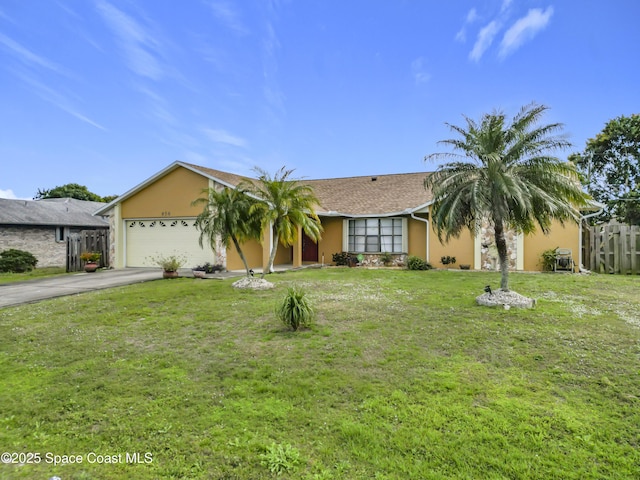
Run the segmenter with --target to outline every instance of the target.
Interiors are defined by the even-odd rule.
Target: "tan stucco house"
[[[301,233],[296,245],[287,248],[280,246],[274,264],[290,264],[297,266],[307,263],[332,263],[332,254],[344,251],[363,254],[365,263],[375,263],[379,253],[390,252],[401,262],[409,255],[417,255],[439,268],[441,256],[455,256],[458,264],[468,264],[474,269],[496,269],[497,257],[489,225],[477,237],[467,232],[445,244],[440,243],[430,224],[429,212],[432,202],[431,193],[425,190],[423,184],[428,172],[311,180],[303,180],[312,187],[320,201],[317,211],[324,229],[321,240],[316,244]],[[97,211],[95,215],[109,215],[111,238],[110,264],[117,268],[154,266],[150,258],[159,254],[179,254],[187,258],[187,268],[208,262],[222,264],[230,271],[244,268],[234,248],[218,247],[215,253],[207,246],[200,248],[194,222],[203,207],[191,205],[208,188],[235,187],[245,177],[183,162],[175,162]],[[526,236],[513,233],[507,236],[512,270],[541,271],[540,256],[544,250],[559,247],[572,250],[576,263],[580,253],[580,228],[578,224],[557,225],[553,227],[549,235],[538,233]],[[266,265],[272,240],[266,230],[262,243],[252,242],[244,246],[243,250],[251,268],[258,269]]]

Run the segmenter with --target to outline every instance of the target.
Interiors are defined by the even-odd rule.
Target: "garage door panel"
[[[198,243],[199,233],[194,224],[196,219],[192,218],[173,219],[161,218],[163,219],[129,220],[125,221],[126,233],[126,266],[133,267],[144,267],[157,266],[152,259],[160,254],[165,256],[175,254],[186,258],[188,262],[182,267],[189,268],[209,262],[214,263],[214,254],[206,243],[202,249]]]

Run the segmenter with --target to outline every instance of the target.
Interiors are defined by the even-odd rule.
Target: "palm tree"
[[[315,207],[319,205],[319,201],[310,186],[302,183],[298,180],[289,178],[294,170],[286,170],[284,166],[272,177],[269,173],[257,167],[254,169],[259,175],[257,182],[247,181],[243,186],[257,197],[264,201],[254,203],[251,210],[261,216],[264,228],[271,226],[273,242],[268,263],[263,274],[273,272],[273,264],[277,250],[278,242],[285,246],[292,246],[297,240],[299,226],[313,241],[319,241],[322,230],[320,220],[315,211]]]
[[[578,207],[585,205],[589,196],[582,191],[574,165],[554,157],[549,153],[571,146],[560,133],[564,125],[557,123],[538,126],[539,120],[548,107],[532,103],[526,106],[508,123],[503,113],[499,112],[484,115],[479,123],[465,116],[466,128],[446,124],[462,138],[444,140],[438,143],[452,147],[454,153],[437,153],[426,156],[425,161],[443,158],[461,159],[441,166],[425,180],[425,187],[433,192],[432,220],[440,241],[459,236],[465,227],[477,235],[484,217],[493,225],[501,272],[501,288],[508,291],[508,262],[505,229],[512,229],[525,234],[533,233],[538,225],[544,233],[548,233],[553,219],[563,224],[566,220],[579,221]]]
[[[202,248],[205,237],[214,252],[218,241],[222,242],[227,249],[232,241],[245,267],[248,277],[250,273],[250,269],[241,248],[240,244],[252,239],[260,240],[261,234],[261,222],[259,217],[253,213],[251,207],[256,201],[240,188],[233,189],[225,187],[221,191],[214,188],[204,189],[202,193],[206,194],[206,198],[200,198],[194,201],[193,204],[204,204],[203,212],[196,218],[195,226],[200,232],[199,243]]]

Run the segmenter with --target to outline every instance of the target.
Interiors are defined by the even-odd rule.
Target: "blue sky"
[[[285,165],[299,177],[321,178],[434,170],[435,165],[422,162],[425,155],[442,150],[436,142],[453,136],[444,123],[464,125],[463,114],[475,119],[498,108],[511,116],[532,100],[550,107],[544,123],[563,122],[569,138],[577,152],[614,117],[640,112],[640,28],[640,3],[636,0],[481,0],[471,1],[409,0],[183,0],[2,0],[0,14],[0,198],[32,198],[38,189],[79,182],[100,195],[121,194],[176,160],[247,175],[255,165],[272,172]]]

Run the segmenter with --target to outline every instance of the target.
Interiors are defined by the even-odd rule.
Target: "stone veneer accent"
[[[482,226],[480,235],[481,243],[481,270],[500,270],[498,253],[495,243],[495,235],[494,226],[488,220],[484,220]],[[517,233],[513,230],[505,230],[504,234],[507,245],[507,252],[509,263],[509,270],[516,270],[517,266]]]
[[[112,211],[108,216],[109,220],[109,248],[108,257],[109,255],[108,264],[113,268],[116,264],[116,257],[115,253],[116,243],[116,239],[115,216]]]
[[[55,238],[56,230],[55,226],[32,227],[0,226],[0,251],[12,248],[30,252],[38,259],[37,267],[66,266],[66,242],[57,242]]]
[[[360,265],[367,266],[384,266],[384,263],[380,259],[380,254],[362,254],[364,258]],[[390,266],[403,266],[406,264],[407,254],[392,254],[393,259]],[[357,257],[358,253],[352,253],[353,257]]]

